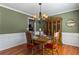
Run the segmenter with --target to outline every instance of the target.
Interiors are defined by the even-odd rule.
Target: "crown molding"
[[[32,15],[28,13],[18,10],[14,8],[9,7],[5,5],[0,4],[1,7],[6,8],[10,10],[16,11],[16,12],[27,15],[28,16],[32,17]]]
[[[77,9],[73,9],[60,12],[54,14],[50,14],[49,16],[53,16],[65,13],[73,11],[78,10],[79,8],[75,8]]]

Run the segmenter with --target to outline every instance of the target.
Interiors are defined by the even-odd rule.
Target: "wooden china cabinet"
[[[47,35],[49,35],[53,37],[54,39],[54,34],[57,32],[59,32],[61,38],[62,28],[62,18],[57,16],[52,16],[54,17],[49,17],[49,18],[45,20],[44,33]]]
[[[51,30],[52,26],[51,28],[52,23],[50,19],[51,18],[47,18],[44,22],[45,22],[44,27],[44,34],[49,35],[51,35]]]
[[[62,18],[58,16],[49,17],[48,19],[45,20],[46,24],[45,24],[45,28],[44,29],[45,29],[44,32],[45,34],[52,37],[52,40],[53,40],[53,46],[54,46],[54,50],[53,50],[54,54],[59,54],[60,53],[63,53],[59,51],[62,51],[61,48],[62,47]],[[56,50],[56,49],[58,49]],[[57,36],[57,37],[56,36]],[[56,46],[57,45],[57,46]],[[56,52],[57,51],[57,52]]]
[[[62,35],[62,18],[57,16],[53,16],[55,17],[51,17],[52,22],[51,20],[52,23],[51,28],[52,26],[51,33],[51,34],[55,40],[55,35],[53,35],[57,32],[59,32],[59,39],[61,39]]]

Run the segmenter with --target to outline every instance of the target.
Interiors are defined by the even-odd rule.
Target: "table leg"
[[[44,44],[43,46],[43,56],[44,54]]]

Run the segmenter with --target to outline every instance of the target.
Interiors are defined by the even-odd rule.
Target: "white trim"
[[[61,14],[73,11],[78,10],[79,8],[75,8],[77,9],[73,9],[60,12],[53,14],[48,15],[51,16],[52,16]]]
[[[22,33],[14,33],[4,34],[0,34],[0,51],[13,47],[26,43],[27,43],[26,36],[24,32]]]
[[[79,33],[64,33],[66,32],[62,33],[62,40],[63,44],[71,45],[74,46],[79,47]]]
[[[32,15],[22,11],[9,7],[4,5],[0,4],[0,6],[8,9],[11,10],[18,12],[22,14],[24,14],[32,17]]]

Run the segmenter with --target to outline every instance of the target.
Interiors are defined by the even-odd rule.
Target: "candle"
[[[41,31],[41,28],[39,28],[39,31]]]

